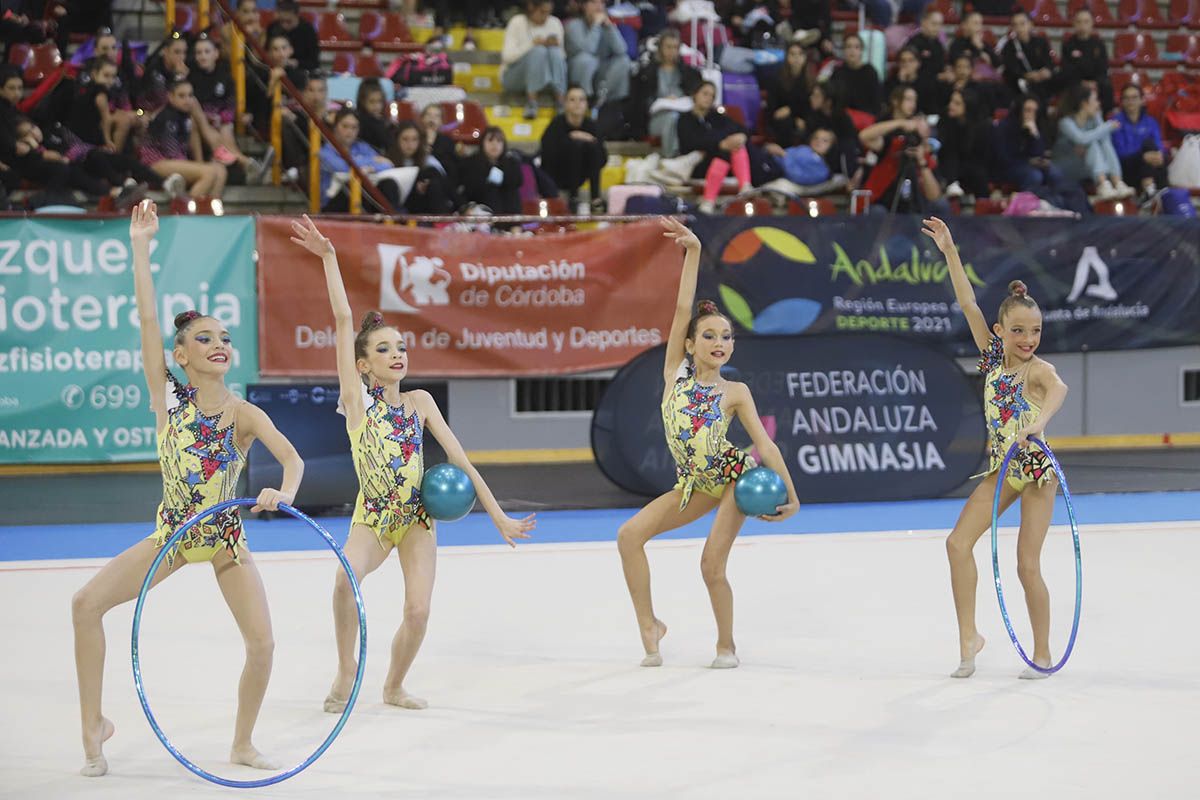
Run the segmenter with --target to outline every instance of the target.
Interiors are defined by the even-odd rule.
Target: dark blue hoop
[[[264,779],[244,781],[230,780],[211,774],[190,761],[172,745],[159,726],[149,706],[142,681],[139,653],[139,632],[144,603],[152,584],[153,578],[166,555],[197,522],[215,513],[234,506],[253,505],[257,502],[255,498],[237,498],[217,504],[191,517],[164,543],[150,567],[139,593],[133,617],[132,632],[132,662],[135,685],[140,702],[151,728],[169,753],[191,772],[208,781],[230,788],[257,788],[275,784],[294,776],[308,767],[322,755],[342,730],[354,706],[363,680],[367,648],[365,609],[361,593],[352,568],[341,549],[331,535],[307,515],[287,504],[279,503],[279,509],[306,523],[320,534],[336,555],[348,577],[358,607],[360,640],[357,675],[343,713],[327,737],[311,755],[295,767]]]
[[[1047,456],[1060,482],[1072,533],[1075,557],[1076,585],[1074,619],[1067,647],[1059,662],[1047,668],[1036,664],[1029,658],[1019,642],[1010,620],[1003,594],[998,559],[998,521],[1001,490],[1006,478],[1009,464],[1019,449],[1019,442],[1014,442],[1007,452],[998,472],[993,505],[991,533],[993,570],[996,591],[1003,620],[1010,637],[1020,656],[1030,668],[1047,675],[1053,674],[1063,667],[1071,654],[1075,643],[1080,621],[1082,586],[1081,557],[1079,531],[1071,497],[1064,471],[1052,451],[1043,441],[1031,436],[1028,440],[1040,447]]]

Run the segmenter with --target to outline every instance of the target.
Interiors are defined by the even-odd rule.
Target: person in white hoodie
[[[537,116],[537,95],[544,89],[550,88],[554,93],[558,106],[562,108],[567,85],[567,65],[564,47],[564,29],[560,20],[551,14],[552,0],[526,0],[525,12],[514,16],[506,27],[502,52],[501,81],[506,91],[524,91],[527,97],[524,113],[526,120]]]

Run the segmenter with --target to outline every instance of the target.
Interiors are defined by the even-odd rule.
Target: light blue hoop
[[[334,552],[346,573],[356,601],[359,618],[359,649],[357,674],[343,713],[327,737],[309,757],[291,769],[263,779],[243,781],[226,779],[207,772],[186,758],[166,737],[156,720],[149,706],[142,681],[139,652],[139,632],[144,603],[152,584],[153,578],[166,555],[198,521],[227,508],[242,505],[254,505],[257,501],[253,498],[238,498],[219,503],[191,517],[163,544],[149,569],[138,596],[132,623],[132,662],[135,685],[140,702],[151,728],[169,753],[191,772],[204,779],[222,786],[233,788],[259,788],[282,782],[307,768],[323,754],[342,730],[355,704],[364,676],[367,645],[365,610],[361,592],[352,568],[341,549],[331,535],[307,515],[287,504],[280,503],[278,509],[306,523],[319,533]]]
[[[1061,660],[1048,668],[1035,664],[1027,655],[1019,641],[1011,623],[1004,598],[1000,574],[998,554],[998,521],[1001,490],[1006,478],[1009,464],[1019,449],[1019,442],[1014,442],[1007,452],[998,473],[993,505],[991,533],[993,571],[996,591],[1003,620],[1010,637],[1020,656],[1030,668],[1044,674],[1049,675],[1061,670],[1073,651],[1080,622],[1082,587],[1081,557],[1079,533],[1071,496],[1063,469],[1054,454],[1044,442],[1032,436],[1028,440],[1041,448],[1048,458],[1060,482],[1072,533],[1075,557],[1076,591],[1073,623],[1068,643]]]

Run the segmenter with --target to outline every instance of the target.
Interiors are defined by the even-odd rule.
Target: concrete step
[[[224,194],[223,201],[227,211],[261,211],[298,212],[307,208],[308,201],[306,195],[290,185],[277,186],[269,185],[227,187]]]

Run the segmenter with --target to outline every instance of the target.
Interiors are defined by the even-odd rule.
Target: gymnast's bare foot
[[[97,777],[105,775],[108,770],[108,765],[102,750],[103,743],[112,737],[115,731],[115,727],[111,721],[102,716],[100,725],[90,730],[85,729],[83,737],[85,756],[85,766],[80,770],[80,774],[86,777]]]
[[[412,710],[420,710],[428,707],[427,701],[409,694],[403,687],[393,690],[385,688],[383,694],[383,698],[385,703]]]
[[[347,672],[340,669],[324,702],[323,707],[325,712],[339,714],[343,712],[347,703],[356,675],[357,666],[352,670]]]
[[[974,639],[960,643],[960,666],[952,673],[950,677],[961,678],[971,677],[975,671],[975,657],[983,648],[985,644],[985,638],[976,632]]]
[[[234,746],[231,751],[230,759],[231,763],[245,765],[256,769],[276,771],[281,768],[277,763],[262,754],[251,744],[239,746]]]
[[[652,626],[641,628],[641,636],[646,654],[640,665],[646,667],[654,667],[661,666],[663,662],[659,649],[659,643],[665,636],[667,632],[667,626],[660,620],[655,618]]]

